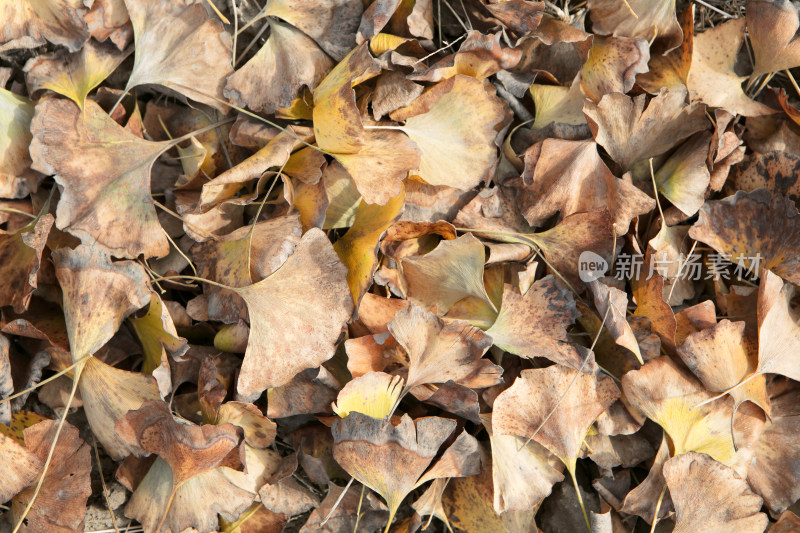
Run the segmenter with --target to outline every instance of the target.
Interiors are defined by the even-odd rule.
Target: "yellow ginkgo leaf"
[[[71,99],[83,110],[87,95],[111,74],[134,49],[121,51],[111,43],[103,44],[90,39],[80,51],[69,54],[61,51],[33,58],[25,65],[26,81],[31,94],[48,89]]]
[[[469,296],[474,296],[486,302],[494,309],[494,304],[489,297],[484,286],[483,277],[485,254],[483,244],[469,232],[456,239],[441,241],[434,250],[422,256],[405,258],[400,261],[402,273],[407,286],[408,300],[425,308],[433,308],[437,314],[444,314],[458,301]]]
[[[497,160],[497,147],[495,139],[506,120],[506,107],[504,102],[497,96],[490,82],[458,74],[431,87],[408,106],[392,113],[391,119],[405,122],[400,128],[413,140],[422,154],[419,166],[419,176],[431,185],[445,185],[464,190],[470,189],[492,177]]]
[[[372,284],[372,277],[378,262],[377,250],[380,238],[384,232],[401,214],[404,206],[404,195],[401,190],[401,194],[389,200],[385,206],[371,204],[361,201],[357,210],[355,219],[351,228],[334,244],[334,248],[348,270],[347,279],[353,300],[357,308],[363,295]]]
[[[733,412],[733,401],[727,397],[702,406],[697,405],[713,397],[696,378],[681,368],[666,355],[647,362],[641,369],[628,372],[622,379],[622,385],[625,395],[632,405],[660,425],[669,437],[673,456],[693,451],[707,454],[726,465],[735,466],[737,459],[732,433],[731,420]]]
[[[369,372],[347,383],[338,394],[337,400],[332,406],[333,411],[341,418],[345,418],[352,412],[358,412],[377,419],[385,419],[392,411],[400,397],[403,387],[403,379],[399,376],[393,376],[380,372]]]

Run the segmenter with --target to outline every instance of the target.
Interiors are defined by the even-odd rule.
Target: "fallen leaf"
[[[403,389],[403,379],[398,376],[393,376],[380,372],[369,372],[347,383],[339,393],[337,400],[332,406],[333,411],[341,418],[345,418],[352,412],[357,412],[381,420],[389,416],[399,400]]]
[[[0,305],[9,305],[14,307],[15,312],[22,313],[27,309],[33,292],[37,287],[37,275],[41,265],[41,258],[49,233],[54,221],[53,215],[46,214],[13,233],[0,230],[0,276],[5,281],[0,291]]]
[[[36,190],[43,176],[31,168],[31,157],[28,151],[28,146],[31,141],[30,127],[34,112],[34,105],[30,100],[12,93],[0,87],[0,133],[0,179],[0,198],[21,198]]]
[[[184,0],[167,0],[156,2],[137,0],[125,0],[134,31],[135,61],[125,91],[144,84],[160,85],[194,100],[218,109],[225,114],[228,109],[222,94],[227,76],[231,74],[231,39],[219,21],[210,18],[203,6],[194,4],[187,5]]]
[[[704,454],[690,452],[673,458],[664,464],[664,476],[675,507],[676,517],[675,532],[685,533],[697,531],[701,529],[707,531],[740,531],[746,533],[761,533],[769,523],[768,517],[760,511],[763,502],[734,471]]]
[[[651,47],[656,47],[662,51],[670,50],[679,46],[683,39],[683,33],[675,15],[675,0],[631,0],[623,7],[609,0],[592,0],[588,5],[593,30],[600,35],[609,35],[644,39],[651,43]]]
[[[462,190],[470,189],[492,177],[497,159],[497,147],[494,141],[505,122],[505,104],[494,94],[494,90],[488,80],[481,81],[459,74],[432,86],[408,106],[393,112],[390,116],[393,120],[404,122],[400,129],[409,136],[421,152],[418,175],[428,184],[449,186]],[[470,110],[469,116],[463,111],[467,106]]]
[[[595,36],[586,61],[581,71],[581,86],[585,95],[593,101],[598,102],[607,94],[616,93],[627,93],[633,86],[637,74],[647,72],[647,65],[650,55],[647,40],[622,37],[605,37]]]
[[[88,12],[83,0],[24,0],[20,2],[13,0],[5,0],[0,6],[6,22],[0,41],[0,52],[18,48],[34,48],[48,41],[54,44],[64,46],[73,52],[78,50],[89,38],[83,16]]]
[[[749,0],[746,6],[746,15],[747,29],[753,51],[754,61],[753,75],[758,75],[771,73],[792,68],[800,65],[800,44],[795,37],[800,24],[797,7],[787,2],[760,0]]]
[[[345,279],[346,271],[324,233],[316,228],[303,235],[294,252],[278,270],[264,280],[248,286],[231,289],[246,301],[251,321],[250,336],[237,386],[238,395],[245,400],[254,400],[267,388],[283,385],[303,369],[316,367],[334,355],[335,344],[345,323],[352,315],[353,305]],[[287,326],[289,320],[293,321],[294,327]]]

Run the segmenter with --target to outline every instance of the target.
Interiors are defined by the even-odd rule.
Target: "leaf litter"
[[[435,531],[497,532],[798,531],[800,376],[798,172],[800,153],[800,10],[788,0],[677,1],[385,0],[224,0],[0,0],[0,266],[0,531],[35,533],[97,531],[164,533],[392,532]]]

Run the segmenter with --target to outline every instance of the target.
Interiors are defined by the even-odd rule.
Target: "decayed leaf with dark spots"
[[[748,481],[755,491],[764,498],[766,506],[774,513],[779,513],[791,506],[800,496],[800,452],[797,446],[797,435],[800,430],[800,417],[798,417],[798,405],[800,405],[800,390],[795,382],[781,378],[773,378],[767,387],[771,409],[771,416],[764,426],[762,435],[755,447],[755,458],[748,471]]]
[[[693,42],[692,61],[686,86],[693,92],[693,99],[712,107],[720,107],[733,113],[748,116],[759,116],[774,113],[773,109],[748,97],[745,93],[741,84],[744,78],[738,75],[734,69],[737,56],[744,40],[745,28],[745,18],[736,18],[696,35]]]
[[[672,458],[664,464],[664,475],[676,511],[676,520],[675,533],[693,533],[698,531],[717,532],[721,533],[731,531],[746,533],[762,533],[770,521],[766,514],[759,512],[763,503],[761,498],[752,492],[745,480],[741,478],[731,469],[704,454],[690,452]]]
[[[203,6],[195,4],[187,5],[184,0],[167,0],[156,2],[145,0],[125,0],[134,31],[135,61],[126,86],[126,91],[145,84],[161,85],[189,98],[216,108],[224,113],[228,111],[222,92],[227,77],[232,71],[231,64],[232,40],[219,20],[210,18]]]
[[[783,196],[761,189],[748,193],[741,191],[722,200],[706,202],[700,210],[699,219],[689,231],[689,236],[710,246],[719,253],[728,255],[734,264],[741,262],[745,269],[753,269],[755,275],[767,269],[793,283],[800,283],[800,216],[794,203]]]
[[[0,279],[4,280],[0,288],[0,306],[11,305],[17,313],[23,313],[27,308],[33,292],[37,286],[37,276],[40,266],[41,256],[54,220],[53,215],[46,214],[14,233],[0,230]]]
[[[154,162],[169,146],[169,142],[153,143],[136,136],[120,126],[96,104],[89,99],[83,112],[72,102],[64,99],[50,98],[38,104],[31,128],[32,135],[31,154],[35,168],[47,174],[54,174],[56,182],[63,188],[56,212],[56,226],[78,237],[84,242],[96,242],[118,257],[134,258],[141,254],[150,257],[167,255],[170,246],[159,223],[150,191],[150,171]]]
[[[0,52],[20,48],[34,48],[49,42],[67,47],[71,51],[77,51],[89,37],[83,17],[87,11],[85,2],[81,0],[3,0],[0,4],[0,10],[3,14],[4,27],[0,36]]]
[[[526,35],[537,28],[541,20],[544,13],[545,6],[543,2],[539,2],[522,0],[507,0],[509,1],[492,4],[486,4],[485,7],[492,15],[513,31],[522,35]]]
[[[50,464],[39,494],[19,531],[27,533],[50,531],[57,533],[76,533],[84,530],[84,519],[86,512],[86,504],[91,492],[90,474],[92,467],[90,447],[80,438],[78,430],[66,422],[58,438]],[[25,447],[44,464],[47,459],[59,422],[48,420],[24,429]],[[32,497],[35,488],[30,488],[14,497],[11,506],[13,516],[20,516]]]
[[[526,440],[531,437],[560,459],[573,475],[583,442],[593,422],[618,399],[620,393],[613,380],[605,376],[599,379],[595,374],[579,373],[575,370],[559,365],[554,365],[545,369],[523,370],[512,386],[501,393],[495,400],[492,423],[493,430],[498,434],[518,436]]]
[[[406,383],[406,391],[425,384],[444,383],[450,380],[471,388],[485,388],[502,382],[502,369],[481,356],[491,347],[491,338],[479,329],[459,320],[446,322],[414,304],[398,311],[388,326],[389,332],[406,351],[409,359]]]
[[[346,270],[324,233],[317,229],[311,229],[303,237],[293,253],[279,269],[265,279],[255,284],[233,289],[246,302],[251,320],[251,328],[246,351],[236,391],[243,400],[254,400],[266,389],[286,384],[300,371],[318,366],[333,356],[336,347],[335,343],[353,310],[353,303],[346,281]]]
[[[633,86],[637,74],[647,72],[647,65],[650,55],[647,40],[622,37],[602,37],[595,35],[586,61],[581,72],[581,84],[584,94],[593,101],[599,102],[603,96],[612,93],[627,93]]]
[[[773,193],[785,196],[797,204],[800,199],[800,156],[785,151],[775,151],[764,153],[753,153],[742,162],[731,169],[728,181],[730,188],[750,192],[763,187]]]
[[[487,332],[495,345],[509,352],[524,358],[542,357],[577,370],[591,354],[586,348],[572,343],[567,333],[567,328],[573,324],[578,315],[574,300],[569,290],[560,283],[551,275],[537,281],[523,294],[511,284],[504,284],[502,304],[499,315]],[[594,364],[590,363],[583,366],[587,372],[593,372]]]

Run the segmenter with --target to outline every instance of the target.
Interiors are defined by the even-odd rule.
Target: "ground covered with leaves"
[[[800,67],[799,8],[787,0],[677,2],[673,0],[364,0],[0,0],[0,380],[0,532],[230,533],[419,531],[512,532],[800,532],[800,482],[800,330],[795,287],[800,283],[800,90],[791,70]]]

